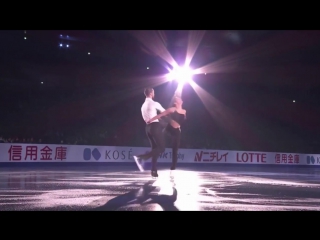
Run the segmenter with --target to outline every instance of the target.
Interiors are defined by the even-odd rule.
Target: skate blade
[[[139,170],[141,171],[139,172],[144,172],[144,170],[142,166],[143,165],[139,163],[141,162],[139,162],[137,157],[135,156],[133,157]]]

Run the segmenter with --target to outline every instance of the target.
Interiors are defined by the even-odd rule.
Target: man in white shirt
[[[152,177],[158,177],[157,170],[157,160],[160,154],[165,151],[165,142],[162,130],[162,128],[158,119],[155,120],[150,123],[148,121],[158,115],[157,111],[162,112],[166,111],[161,105],[161,104],[153,100],[155,95],[154,89],[150,88],[146,88],[144,91],[146,98],[141,108],[141,111],[143,119],[146,123],[146,128],[145,128],[147,136],[150,142],[152,149],[151,151],[145,154],[140,155],[136,156],[133,156],[136,163],[140,171],[144,171],[142,164],[142,162],[152,158],[152,168],[151,173]]]

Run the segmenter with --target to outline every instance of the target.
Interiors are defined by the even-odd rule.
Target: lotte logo
[[[89,159],[90,161],[92,156],[95,160],[99,160],[101,158],[101,154],[97,148],[95,148],[92,150],[89,148],[85,148],[83,152],[83,156],[84,160],[88,161]]]

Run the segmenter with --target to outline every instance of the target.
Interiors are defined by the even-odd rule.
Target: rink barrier
[[[151,149],[147,147],[131,147],[109,146],[73,145],[37,144],[27,144],[5,143],[0,143],[0,163],[63,163],[101,163],[105,162],[116,163],[134,163],[133,155],[147,152]],[[320,154],[281,153],[277,152],[264,152],[242,151],[203,149],[179,149],[178,154],[178,159],[179,163],[210,164],[248,164],[271,165],[289,165],[293,166],[304,165],[315,166],[320,165]],[[158,163],[167,163],[171,162],[171,148],[166,148],[165,152],[160,155]]]

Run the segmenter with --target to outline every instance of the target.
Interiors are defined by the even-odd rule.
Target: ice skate
[[[158,174],[156,170],[152,170],[151,173],[151,175],[153,179],[157,179],[158,178]]]
[[[175,176],[175,172],[176,170],[171,168],[170,173],[170,179],[173,180]]]

